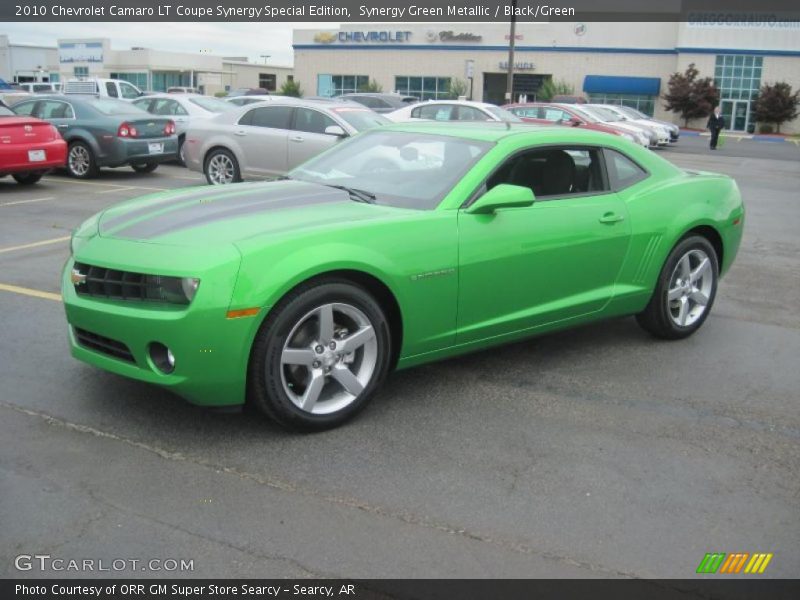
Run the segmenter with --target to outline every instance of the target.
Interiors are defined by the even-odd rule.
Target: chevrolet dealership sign
[[[358,30],[356,31],[331,31],[319,32],[313,36],[314,42],[325,44],[337,43],[346,44],[393,43],[404,43],[409,41],[412,35],[411,31],[388,30],[372,31]]]

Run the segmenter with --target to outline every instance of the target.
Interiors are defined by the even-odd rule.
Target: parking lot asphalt
[[[202,183],[200,175],[166,164],[150,175],[104,170],[100,178],[86,183],[51,174],[35,187],[20,188],[10,178],[0,179],[0,436],[0,577],[86,576],[92,573],[15,570],[15,555],[44,554],[67,559],[193,559],[193,571],[171,572],[135,569],[98,573],[105,576],[260,577],[691,577],[706,552],[770,552],[775,555],[764,576],[787,577],[800,573],[800,309],[800,200],[800,147],[743,141],[712,154],[703,139],[687,138],[660,153],[680,166],[728,173],[737,179],[748,207],[745,235],[737,262],[720,286],[714,311],[698,334],[681,342],[658,342],[642,332],[632,318],[609,321],[394,374],[360,418],[338,430],[316,435],[293,435],[254,415],[220,413],[191,406],[167,392],[94,369],[69,357],[63,311],[57,296],[70,230],[85,218],[110,204],[153,191]]]

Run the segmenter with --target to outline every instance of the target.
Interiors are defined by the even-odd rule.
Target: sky
[[[293,65],[293,55],[291,47],[292,30],[296,28],[336,28],[338,23],[311,24],[291,23],[128,23],[11,23],[5,22],[2,33],[7,33],[12,43],[55,46],[58,38],[106,37],[111,39],[111,47],[115,50],[124,50],[134,46],[139,46],[168,51],[193,52],[207,51],[212,54],[223,56],[248,56],[252,62],[263,62],[261,55],[270,55],[266,62],[273,65]]]

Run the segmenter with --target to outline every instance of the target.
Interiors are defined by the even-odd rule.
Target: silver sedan
[[[131,102],[136,106],[154,115],[170,117],[175,123],[179,146],[179,159],[181,163],[185,164],[184,146],[186,133],[191,126],[199,120],[211,119],[221,113],[235,109],[230,104],[213,97],[196,94],[159,93],[142,97]]]
[[[204,173],[209,184],[215,185],[235,183],[247,179],[265,179],[284,175],[290,170],[332,146],[342,139],[355,135],[359,132],[389,123],[386,118],[355,102],[296,100],[292,102],[262,102],[248,105],[192,125],[186,137],[186,164],[189,169]]]

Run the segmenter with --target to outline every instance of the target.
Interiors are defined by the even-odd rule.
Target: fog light
[[[149,352],[151,360],[158,370],[165,374],[169,374],[174,371],[176,362],[174,354],[168,347],[161,343],[157,342],[152,342],[149,346]]]

